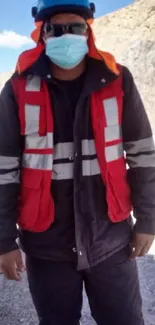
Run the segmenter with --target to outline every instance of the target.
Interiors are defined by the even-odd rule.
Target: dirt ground
[[[21,283],[15,283],[12,281],[8,282],[8,281],[4,279],[3,275],[0,275],[0,325],[37,325],[38,323],[36,313],[33,306],[29,292],[27,283],[26,274],[23,274],[23,278]],[[144,258],[138,259],[138,264],[141,288],[143,299],[143,304],[145,319],[145,325],[155,325],[155,257],[154,259],[155,251],[155,247],[153,247],[149,254]],[[84,293],[83,317],[82,321],[82,325],[95,325],[95,324],[91,317],[87,300],[87,299]]]

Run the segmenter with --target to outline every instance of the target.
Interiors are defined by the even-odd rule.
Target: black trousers
[[[129,252],[128,248],[124,249],[90,270],[82,272],[78,272],[73,264],[69,263],[63,263],[48,261],[27,257],[27,264],[28,278],[30,290],[40,321],[40,325],[78,325],[81,316],[83,284],[84,283],[88,297],[92,316],[98,325],[144,325],[142,313],[142,303],[140,293],[136,262],[128,258]]]

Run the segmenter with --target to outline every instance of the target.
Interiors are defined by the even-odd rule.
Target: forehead
[[[50,22],[54,24],[56,23],[59,24],[65,24],[74,22],[85,23],[84,17],[83,19],[81,16],[80,16],[73,14],[66,13],[64,14],[58,14],[50,18]]]

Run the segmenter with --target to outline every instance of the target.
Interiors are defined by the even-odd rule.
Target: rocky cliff
[[[155,0],[137,0],[132,5],[96,20],[94,24],[94,29],[96,37],[96,42],[99,48],[109,51],[115,55],[118,61],[129,67],[135,77],[136,83],[141,94],[153,126],[155,129]]]
[[[137,85],[140,91],[153,126],[155,129],[155,0],[136,0],[133,4],[106,16],[105,16],[95,20],[94,27],[95,34],[98,47],[104,50],[109,51],[114,54],[119,62],[127,65],[134,75]],[[4,82],[9,76],[4,74],[0,76],[0,89]]]
[[[2,88],[6,81],[8,80],[12,73],[11,72],[8,72],[4,73],[0,73],[0,92]]]

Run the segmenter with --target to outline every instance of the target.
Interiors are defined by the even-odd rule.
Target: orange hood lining
[[[38,22],[34,24],[36,25],[36,29],[31,33],[31,36],[32,40],[38,45],[34,48],[26,51],[22,53],[19,57],[17,62],[16,69],[18,72],[20,74],[33,65],[33,64],[39,57],[43,51],[45,47],[44,46],[41,42],[39,42],[41,30],[43,25],[43,22]],[[88,21],[89,29],[89,39],[88,37],[89,56],[97,60],[104,61],[109,70],[113,72],[114,74],[119,75],[119,71],[114,57],[111,53],[104,52],[96,48],[95,42],[95,38],[92,30],[91,25],[93,23],[93,19]]]

